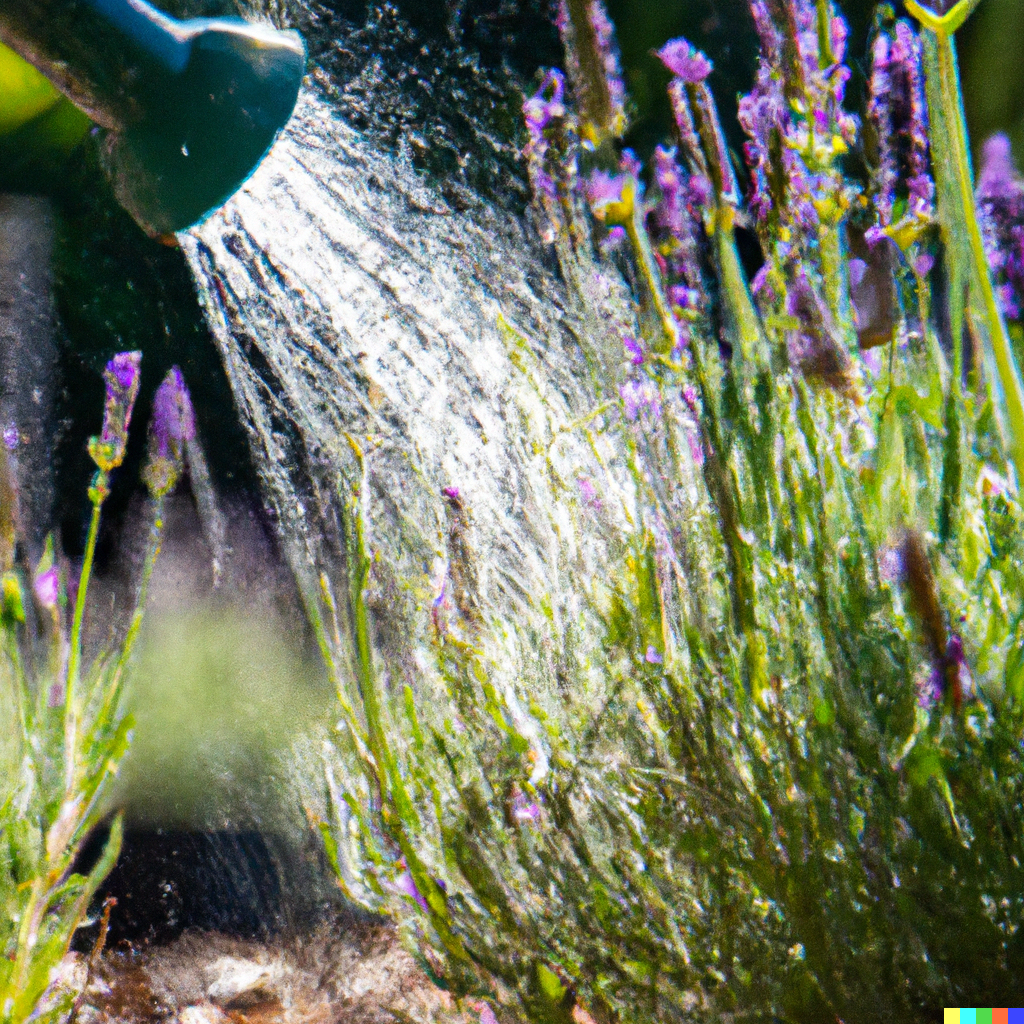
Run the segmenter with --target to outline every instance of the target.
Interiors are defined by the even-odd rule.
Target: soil
[[[90,955],[71,952],[63,963],[58,984],[84,993],[78,1007],[76,1024],[296,1024],[373,1024],[396,1021],[412,1024],[473,1024],[482,1019],[479,1012],[460,1013],[449,995],[432,984],[400,944],[393,928],[386,924],[362,923],[342,929],[325,924],[310,936],[268,941],[241,939],[214,932],[188,931],[167,945],[137,949],[126,943],[95,957],[90,971]]]

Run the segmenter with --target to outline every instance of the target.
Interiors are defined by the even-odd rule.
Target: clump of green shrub
[[[4,774],[0,781],[0,1016],[3,1024],[65,1019],[78,993],[54,983],[75,931],[86,921],[92,899],[118,857],[122,833],[121,817],[115,817],[98,859],[81,873],[80,855],[87,839],[106,814],[102,798],[129,744],[132,721],[122,710],[128,664],[141,626],[149,581],[160,549],[163,500],[180,477],[186,448],[195,440],[191,402],[179,370],[173,369],[154,395],[149,457],[143,474],[152,496],[151,529],[133,613],[122,630],[113,627],[106,648],[90,660],[85,658],[83,636],[102,507],[110,492],[111,476],[124,459],[131,416],[139,389],[140,352],[115,355],[105,371],[106,397],[102,432],[90,441],[89,452],[97,467],[89,492],[92,511],[83,564],[77,580],[50,538],[40,560],[33,566],[17,526],[17,486],[6,448],[0,448],[0,682],[3,687],[1,709],[12,725],[13,740],[1,753]]]
[[[546,633],[491,617],[475,598],[469,508],[450,488],[448,572],[431,612],[432,658],[406,686],[376,643],[369,595],[381,589],[357,478],[346,508],[349,588],[311,604],[344,713],[326,775],[333,818],[319,823],[342,885],[351,897],[394,916],[436,980],[508,1021],[780,1020],[793,1022],[930,1020],[941,1006],[1014,1000],[1023,973],[1024,544],[1018,486],[1024,465],[1024,428],[1015,283],[1024,189],[1008,165],[986,169],[975,197],[951,38],[974,4],[906,4],[914,22],[880,8],[872,43],[869,105],[860,122],[845,110],[845,26],[829,0],[753,0],[763,51],[753,92],[740,103],[749,186],[740,189],[707,82],[712,64],[682,39],[662,49],[678,128],[677,148],[656,153],[650,184],[620,141],[627,112],[609,24],[597,0],[566,0],[560,12],[570,79],[551,71],[525,106],[536,200],[571,288],[594,260],[608,278],[626,272],[634,327],[613,370],[595,350],[595,416],[575,427],[612,440],[632,472],[632,532],[605,579],[574,579],[579,614],[548,608]],[[735,238],[741,228],[757,235],[763,264],[749,285]],[[597,325],[602,313],[584,288],[575,297]],[[863,182],[846,171],[852,149],[869,169]],[[584,492],[579,515],[597,514]]]

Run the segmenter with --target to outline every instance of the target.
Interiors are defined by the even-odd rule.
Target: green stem
[[[1001,387],[1008,428],[1010,454],[1018,481],[1024,480],[1024,389],[990,273],[975,206],[973,181],[953,33],[977,4],[978,0],[964,0],[941,18],[923,8],[914,0],[907,0],[907,7],[923,26],[926,83],[929,107],[933,122],[942,128],[934,134],[935,164],[939,185],[940,203],[948,208],[940,210],[946,244],[956,262],[965,267],[971,300],[971,310],[987,334]],[[959,348],[960,337],[954,337],[954,347]]]
[[[765,362],[767,358],[767,344],[762,332],[760,319],[754,306],[741,264],[736,246],[734,228],[735,210],[726,203],[720,203],[715,215],[714,228],[714,242],[723,300],[731,333],[738,341],[743,363],[748,368]]]
[[[69,793],[73,788],[76,759],[75,755],[77,723],[75,703],[81,658],[82,632],[88,585],[92,569],[100,524],[101,502],[94,500],[81,575],[78,588],[70,640],[70,647],[65,686],[65,759],[66,785]]]
[[[640,270],[657,317],[660,322],[664,336],[664,354],[670,353],[676,344],[677,336],[677,327],[675,319],[669,308],[661,283],[660,275],[642,219],[641,204],[636,201],[632,215],[626,221],[625,228],[637,258]]]

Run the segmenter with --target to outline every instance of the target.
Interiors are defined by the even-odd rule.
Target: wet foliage
[[[1021,973],[1022,582],[1017,332],[993,287],[971,187],[957,88],[947,69],[961,4],[943,17],[914,6],[919,22],[877,22],[873,40],[903,39],[927,97],[927,155],[913,156],[920,135],[909,120],[899,167],[881,150],[860,150],[869,174],[866,189],[844,174],[846,154],[885,108],[894,119],[916,117],[915,75],[878,79],[860,124],[842,106],[844,26],[829,3],[753,3],[766,61],[741,109],[751,178],[744,202],[734,185],[703,63],[683,43],[667,49],[678,145],[648,196],[592,82],[598,67],[616,96],[610,38],[597,3],[565,4],[571,93],[550,77],[526,107],[533,183],[567,282],[580,282],[598,243],[631,284],[632,327],[612,368],[598,347],[588,354],[595,378],[592,413],[563,428],[612,445],[628,468],[631,488],[601,490],[579,477],[579,521],[621,505],[630,524],[603,577],[560,579],[562,590],[531,595],[545,619],[510,618],[481,596],[470,500],[448,487],[447,563],[431,604],[416,605],[431,646],[410,665],[379,644],[380,593],[387,592],[359,448],[342,509],[347,545],[347,587],[323,581],[313,612],[340,690],[343,720],[328,767],[323,833],[344,889],[357,901],[394,915],[436,980],[461,996],[488,999],[501,1020],[632,1020],[929,1020],[939,1006],[1012,998]],[[750,293],[734,243],[737,219],[755,227],[765,261]],[[510,330],[506,339],[521,374],[533,373],[530,340]],[[578,293],[598,337],[609,313]],[[882,332],[864,330],[881,301],[892,304]],[[860,288],[884,253],[879,288]],[[865,236],[860,262],[846,240]]]

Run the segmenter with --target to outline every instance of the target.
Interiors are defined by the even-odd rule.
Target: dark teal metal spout
[[[294,110],[306,63],[305,47],[298,33],[249,24],[238,19],[173,20],[142,0],[0,0],[0,39],[47,75],[57,86],[102,127],[102,159],[119,201],[149,234],[164,235],[187,228],[228,199],[255,169]]]

